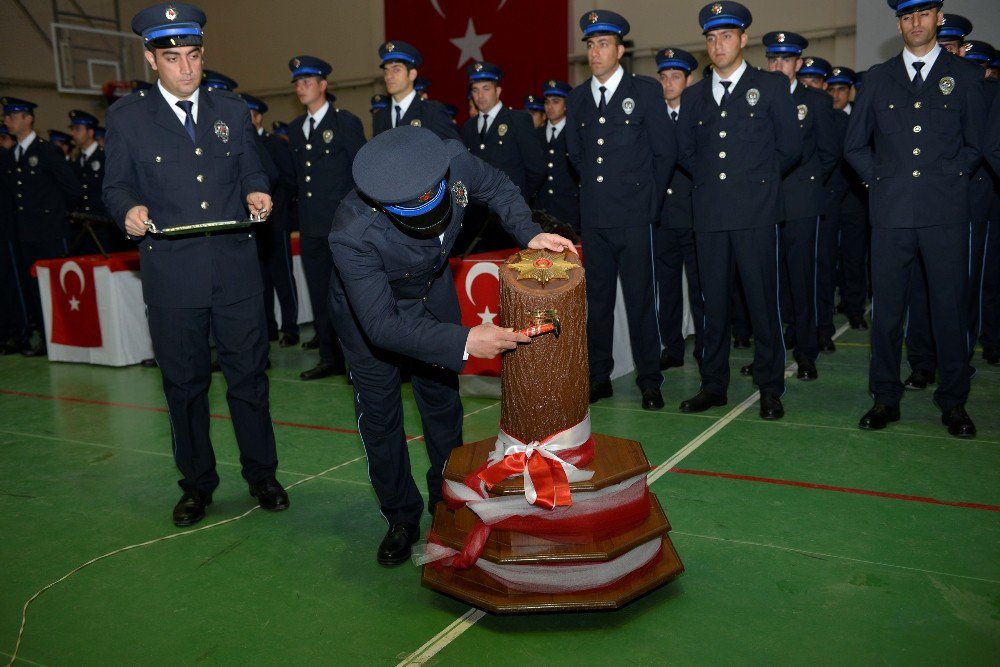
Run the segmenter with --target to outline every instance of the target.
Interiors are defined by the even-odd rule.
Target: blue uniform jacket
[[[337,275],[331,285],[334,323],[339,328],[352,316],[375,347],[395,352],[458,372],[464,365],[463,355],[469,329],[461,324],[461,314],[448,257],[459,232],[466,209],[453,196],[452,219],[441,242],[437,237],[418,239],[403,233],[381,212],[373,207],[353,190],[337,211],[329,238]],[[461,142],[448,141],[452,156],[447,178],[449,189],[463,185],[469,200],[486,205],[498,215],[504,227],[523,248],[540,230],[518,189],[503,172],[470,155]],[[346,313],[339,308],[345,293],[352,312]]]
[[[403,117],[401,124],[421,126],[430,130],[443,139],[460,139],[457,128],[442,103],[431,100],[422,100],[418,94],[411,103]],[[376,113],[373,117],[373,136],[392,128],[392,118],[395,114],[392,97],[388,97],[389,107],[385,109],[383,113]]]
[[[491,120],[484,144],[479,141],[478,116],[470,118],[462,127],[462,139],[472,154],[504,172],[519,189],[526,201],[531,201],[545,178],[545,162],[541,147],[538,143],[530,115],[525,112],[502,107],[496,118]]]
[[[825,214],[826,202],[824,185],[835,169],[842,154],[841,143],[837,135],[832,99],[828,94],[798,83],[792,96],[796,106],[798,125],[802,139],[802,155],[800,161],[783,179],[783,192],[786,220],[810,218]]]
[[[4,176],[15,199],[16,209],[16,224],[19,239],[26,242],[39,242],[68,237],[70,232],[67,216],[68,209],[74,204],[81,191],[80,185],[64,153],[50,142],[36,135],[18,164],[14,162],[12,151]]]
[[[650,77],[625,74],[607,105],[606,114],[601,116],[592,94],[590,78],[572,90],[568,98],[567,144],[572,162],[580,174],[581,192],[581,227],[585,229],[652,225],[658,220],[665,192],[677,159],[676,141],[660,84]]]
[[[86,214],[103,216],[107,215],[102,196],[103,179],[105,170],[106,156],[104,149],[98,146],[90,157],[81,164],[79,155],[71,163],[81,188],[81,194],[75,210]]]
[[[579,175],[569,159],[566,140],[568,122],[563,127],[550,146],[547,139],[548,123],[535,130],[546,160],[546,177],[533,203],[533,208],[544,210],[561,222],[576,229],[580,227],[579,192]]]
[[[159,228],[214,220],[247,219],[246,196],[252,192],[270,192],[256,149],[249,111],[243,99],[221,89],[203,89],[199,94],[199,109],[195,144],[156,86],[148,91],[139,91],[117,101],[107,112],[106,170],[103,188],[104,202],[113,220],[124,230],[124,218],[130,209],[141,204],[148,207],[150,218]],[[182,308],[206,307],[221,303],[234,303],[263,291],[253,231],[238,231],[173,237],[148,234],[139,241],[144,300],[148,305]]]
[[[845,142],[845,156],[869,187],[870,218],[872,227],[893,228],[910,228],[948,224],[969,224],[971,217],[969,185],[971,176],[981,159],[985,116],[982,88],[982,68],[942,50],[918,92],[914,91],[900,54],[868,71],[852,112]]]

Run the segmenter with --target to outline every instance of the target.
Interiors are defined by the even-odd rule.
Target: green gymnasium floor
[[[593,407],[595,431],[641,440],[654,467],[650,480],[674,527],[671,536],[687,569],[680,579],[615,613],[494,617],[422,588],[418,567],[379,568],[373,554],[385,528],[370,488],[352,407],[352,392],[341,376],[305,384],[296,377],[314,358],[298,349],[272,350],[272,403],[281,460],[279,477],[290,489],[292,509],[279,515],[255,511],[240,474],[220,376],[212,387],[213,435],[223,480],[207,518],[195,529],[174,529],[169,512],[179,496],[159,373],[142,367],[115,369],[0,356],[0,659],[9,662],[29,599],[17,665],[433,664],[437,665],[812,664],[1000,665],[1000,370],[980,362],[968,408],[980,431],[977,440],[949,438],[927,391],[906,394],[901,422],[878,434],[858,431],[857,420],[867,408],[867,335],[847,330],[835,354],[821,356],[817,383],[788,382],[785,419],[771,424],[758,419],[749,381],[735,373],[751,354],[734,352],[730,405],[701,415],[681,415],[675,407],[699,386],[694,364],[667,372],[664,411],[643,412],[631,377],[615,381],[616,396]],[[500,406],[494,400],[466,399],[465,438],[470,441],[495,435]],[[420,426],[407,385],[404,391],[409,435],[419,437]],[[415,441],[411,452],[421,480],[427,457]]]

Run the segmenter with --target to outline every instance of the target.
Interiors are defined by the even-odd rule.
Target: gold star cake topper
[[[519,252],[516,261],[508,260],[508,266],[518,272],[518,280],[534,279],[543,284],[547,283],[553,279],[569,279],[568,271],[578,267],[580,265],[566,260],[566,252],[556,253],[543,249],[538,250],[527,250]]]

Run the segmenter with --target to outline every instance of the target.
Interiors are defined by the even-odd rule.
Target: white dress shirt
[[[591,79],[591,89],[595,103],[599,108],[601,95],[600,87],[605,86],[605,101],[609,103],[625,74],[624,68],[619,65],[618,69],[603,84],[593,75]]]
[[[485,113],[486,117],[485,119],[486,125],[485,131],[488,131],[497,117],[499,113],[503,108],[503,104],[501,100],[496,105]],[[483,124],[481,121],[477,126],[481,133],[483,130]],[[482,112],[478,115],[482,118],[485,116]]]
[[[15,159],[19,158],[19,157],[24,155],[29,147],[36,137],[37,135],[35,131],[33,131],[28,135],[26,136],[24,140],[20,141],[15,147]],[[17,152],[18,148],[20,149],[20,156]]]
[[[554,141],[561,133],[566,123],[566,118],[565,116],[557,123],[553,124],[548,120],[546,124],[546,141]],[[552,133],[554,128],[554,134]]]
[[[315,126],[319,126],[330,107],[328,99],[324,104],[315,114],[307,113],[306,117],[303,123],[302,130],[304,135],[308,140],[309,136],[310,125],[309,121],[312,117],[315,121]]]
[[[926,80],[938,57],[943,48],[937,43],[932,50],[923,57],[917,57],[904,47],[902,53],[902,57],[908,77],[912,81],[916,75],[916,71],[912,66],[915,61],[923,61],[925,64],[921,70],[922,77]]]
[[[186,115],[183,109],[182,109],[175,104],[182,99],[172,94],[165,89],[158,79],[157,84],[161,93],[169,106],[178,118],[182,125],[184,125]],[[200,89],[196,89],[189,99],[193,103],[192,112],[192,116],[196,125],[198,120],[199,100]]]
[[[406,114],[409,107],[417,96],[417,90],[412,90],[409,94],[400,101],[396,102],[394,98],[391,110],[391,123],[392,127],[396,127],[396,106],[400,107],[399,116],[401,120]]]
[[[717,104],[721,104],[722,97],[725,90],[721,83],[722,79],[713,68],[712,79],[712,90],[713,96]],[[733,83],[728,87],[731,95],[737,87],[740,79],[747,68],[747,64],[744,59],[741,64],[727,80]]]

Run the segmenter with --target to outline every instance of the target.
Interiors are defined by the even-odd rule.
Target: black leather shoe
[[[1000,347],[989,346],[984,348],[982,356],[984,360],[990,365],[996,366],[1000,366]]]
[[[297,334],[288,334],[286,333],[280,338],[279,343],[279,347],[283,348],[290,347],[297,345],[300,341],[300,336]]]
[[[280,511],[288,509],[290,503],[287,493],[280,483],[273,477],[249,484],[249,488],[250,496],[257,499],[262,509],[269,511]]]
[[[158,365],[154,357],[149,359],[143,359],[140,363],[141,366],[145,368],[156,368]]]
[[[318,336],[313,336],[311,339],[302,343],[302,348],[308,350],[318,349],[319,343]]]
[[[912,390],[922,390],[926,389],[928,385],[934,384],[935,380],[934,372],[918,369],[913,371],[904,383],[904,388]]]
[[[592,404],[604,398],[609,398],[613,396],[613,389],[612,384],[608,381],[590,381],[589,402]]]
[[[797,372],[797,379],[805,381],[811,381],[818,378],[818,372],[814,363],[808,360],[804,360],[798,363]]]
[[[948,427],[948,431],[950,435],[961,438],[973,438],[976,434],[976,428],[973,422],[967,413],[963,405],[959,405],[942,414],[942,423]]]
[[[727,397],[713,394],[702,389],[693,397],[682,402],[680,406],[681,412],[688,413],[700,413],[714,407],[727,405]]]
[[[203,519],[205,515],[205,510],[212,502],[212,493],[196,490],[186,490],[173,509],[173,521],[176,526],[183,527],[194,525]]]
[[[668,355],[665,349],[660,355],[659,366],[661,371],[676,367],[682,367],[684,363],[683,359],[676,358]]]
[[[868,325],[863,316],[864,315],[851,315],[849,318],[849,325],[852,330],[868,330]]]
[[[748,377],[752,376],[753,363],[742,366],[739,371],[740,375]]]
[[[377,562],[384,566],[392,566],[404,563],[410,558],[412,545],[419,540],[419,529],[418,525],[401,523],[392,525],[379,545],[377,556]]]
[[[749,349],[751,346],[750,339],[741,337],[734,337],[733,345],[734,349]]]
[[[335,375],[335,368],[331,365],[324,362],[319,362],[316,366],[311,369],[304,371],[300,373],[300,379],[308,381]]]
[[[836,346],[834,342],[829,336],[818,336],[818,346],[819,352],[824,353],[832,353],[836,351]]]
[[[877,403],[859,420],[859,427],[864,430],[880,430],[885,428],[888,423],[899,421],[900,417],[900,412],[899,408]]]
[[[664,408],[664,402],[660,390],[656,388],[647,388],[642,390],[642,399],[641,404],[643,409],[650,410],[658,410]]]
[[[781,419],[785,414],[784,409],[779,397],[774,394],[766,392],[761,392],[760,399],[760,408],[759,413],[761,418],[767,420],[774,420]]]

